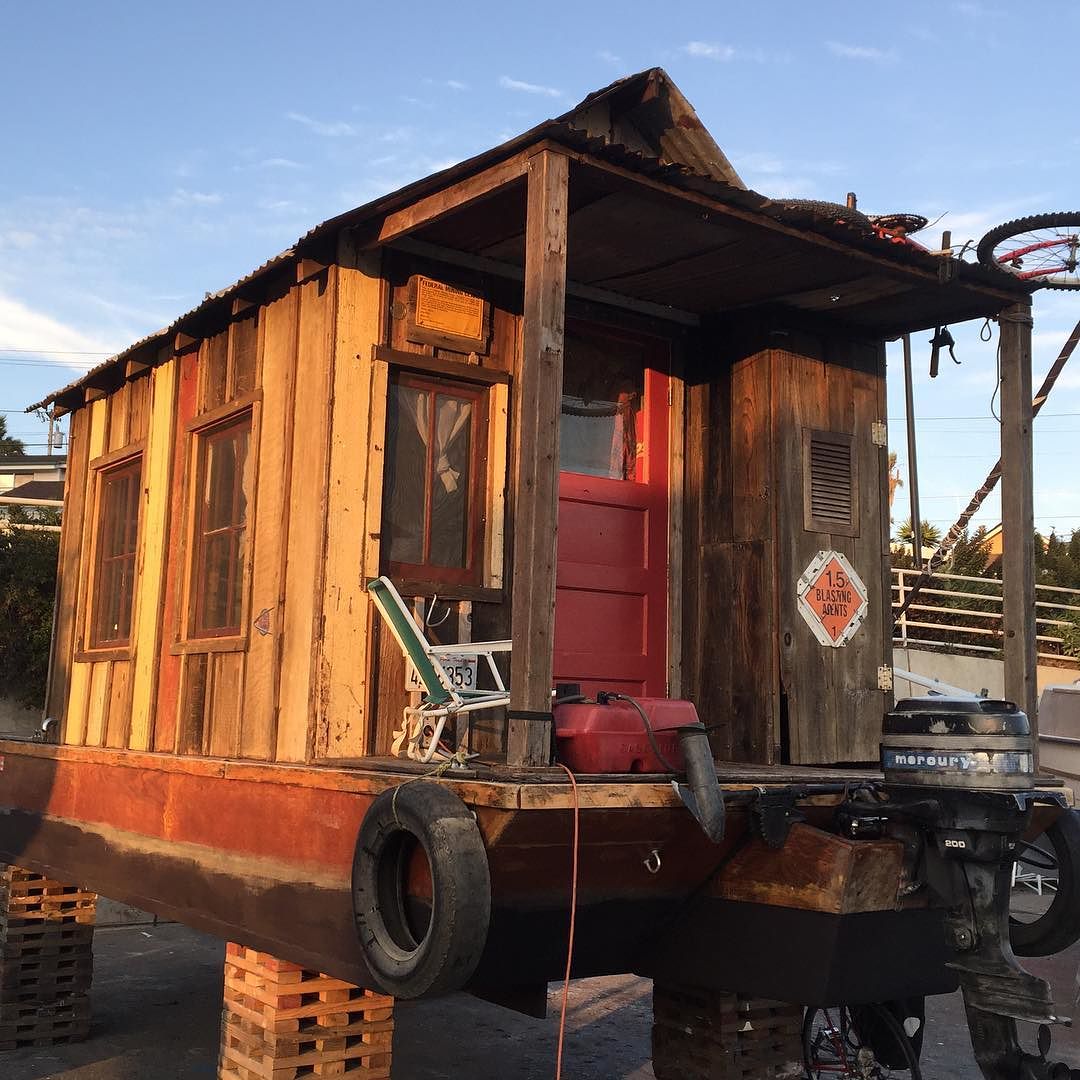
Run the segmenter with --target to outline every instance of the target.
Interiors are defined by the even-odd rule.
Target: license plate
[[[447,654],[440,657],[439,659],[449,679],[450,685],[456,690],[477,690],[478,658],[474,657]],[[406,675],[405,690],[411,692],[424,692],[425,688],[415,667],[410,659],[406,666]]]

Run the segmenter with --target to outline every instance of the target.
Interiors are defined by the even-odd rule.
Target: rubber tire
[[[405,999],[444,994],[462,988],[474,974],[486,944],[491,912],[491,880],[486,850],[473,813],[451,790],[431,781],[417,780],[383,792],[375,799],[362,822],[355,849],[352,872],[353,911],[362,952],[373,977],[384,992]],[[422,847],[429,865],[433,887],[431,919],[423,939],[410,948],[402,932],[399,913],[382,911],[388,889],[400,896],[400,871],[397,861],[397,848],[406,835],[413,837]]]
[[[1014,953],[1019,956],[1048,956],[1061,952],[1080,938],[1080,811],[1070,809],[1063,812],[1042,834],[1050,841],[1058,861],[1058,890],[1045,914],[1031,923],[1021,923],[1010,919],[1010,940]]]
[[[835,221],[858,227],[868,232],[874,231],[871,221],[866,215],[843,204],[816,200],[794,198],[790,199],[772,199],[773,205],[797,216],[831,217]]]
[[[900,1050],[910,1080],[922,1080],[917,1051],[898,1020],[889,1009],[882,1005],[872,1004],[854,1007],[865,1016],[872,1016],[872,1022],[878,1029],[887,1031],[893,1040],[895,1048]],[[805,1073],[811,1080],[818,1080],[822,1073],[815,1074],[812,1070],[811,1051],[811,1039],[814,1017],[821,1009],[814,1007],[807,1009],[804,1019],[802,1037]],[[848,1013],[849,1021],[857,1032],[857,1025],[850,1006],[837,1006],[838,1012],[842,1010]],[[841,1074],[829,1069],[827,1075],[857,1077],[861,1075],[858,1071],[851,1071]]]
[[[978,261],[982,266],[1017,280],[1016,275],[1004,269],[994,260],[993,250],[1000,241],[1012,235],[1034,229],[1060,226],[1074,224],[1080,232],[1080,211],[1069,211],[1065,212],[1053,212],[1018,218],[991,229],[979,241],[976,251]],[[1074,283],[1064,283],[1040,282],[1034,286],[1066,291],[1080,289],[1080,278]]]

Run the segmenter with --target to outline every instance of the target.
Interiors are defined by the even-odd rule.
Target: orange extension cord
[[[574,948],[577,896],[580,830],[579,825],[580,802],[576,780],[570,769],[560,762],[560,766],[566,772],[570,780],[573,796],[573,832],[571,897],[568,948],[561,1007],[557,1049],[555,1080],[561,1080],[569,988]]]

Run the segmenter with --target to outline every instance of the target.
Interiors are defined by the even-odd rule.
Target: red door
[[[657,339],[629,335],[571,323],[567,328],[560,443],[560,472],[554,661],[555,682],[580,684],[584,694],[609,689],[638,696],[665,696],[667,688],[668,490],[668,345]]]

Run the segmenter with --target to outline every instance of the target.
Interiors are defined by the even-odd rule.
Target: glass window
[[[135,579],[135,571],[141,479],[141,455],[111,468],[101,470],[98,475],[98,527],[89,647],[121,647],[129,644]]]
[[[248,507],[247,470],[252,415],[248,412],[197,434],[197,495],[194,547],[192,637],[239,635],[241,624]]]
[[[639,480],[642,446],[641,420],[644,388],[644,361],[639,347],[620,340],[609,343],[598,337],[575,335],[568,332],[566,339],[560,429],[560,470],[620,480]]]
[[[483,517],[482,499],[487,395],[483,388],[405,373],[393,374],[389,389],[382,539],[384,556],[391,573],[406,579],[456,583],[480,583]]]

